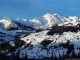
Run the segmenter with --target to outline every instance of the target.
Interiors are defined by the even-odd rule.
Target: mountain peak
[[[0,19],[0,23],[2,23],[1,27],[4,29],[7,29],[13,27],[17,27],[17,26],[11,19],[4,17],[1,21]]]
[[[46,14],[42,17],[49,18],[53,15],[49,13]]]
[[[11,23],[11,19],[6,17],[4,17],[3,20],[10,21]]]
[[[19,16],[17,19],[16,17],[16,20],[20,20]]]
[[[59,15],[60,14],[55,13],[55,14],[52,15],[55,16],[55,17]]]

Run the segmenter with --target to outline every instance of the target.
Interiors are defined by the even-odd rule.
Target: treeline
[[[79,29],[80,31],[80,24],[79,24],[75,26],[59,26],[57,25],[52,27],[52,29],[50,29],[50,31],[46,34],[50,35],[54,35],[55,33],[62,34],[64,32],[68,32],[69,31],[74,32],[78,32]]]
[[[67,57],[67,59],[70,58],[68,59],[72,58],[76,58],[76,59],[80,58],[80,51],[77,56],[76,53],[73,51],[71,55],[69,56],[67,52],[65,56],[63,52],[63,56],[59,55],[59,58],[55,57],[57,56],[45,57],[41,58],[43,59],[39,58],[40,59],[30,58],[32,59],[27,58],[27,56],[26,54],[24,58],[20,58],[18,54],[20,53],[18,52],[16,56],[13,52],[11,56],[7,56],[0,54],[0,60],[65,60]]]

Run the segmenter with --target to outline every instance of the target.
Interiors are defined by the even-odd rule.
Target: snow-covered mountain
[[[5,19],[0,20],[0,27],[6,29],[15,28],[11,30],[17,29],[16,30],[20,29],[25,30],[28,28],[26,27],[31,27],[29,29],[33,28],[31,29],[35,28],[36,29],[47,29],[51,28],[51,27],[56,25],[59,24],[59,25],[71,23],[74,25],[78,24],[80,22],[78,22],[80,19],[78,17],[74,16],[69,16],[63,17],[58,14],[54,13],[56,14],[52,14],[48,13],[46,14],[41,17],[30,20],[23,19],[17,18],[16,20],[12,20],[8,18],[3,18]]]
[[[18,18],[15,20],[10,20],[9,18],[5,18],[1,20],[0,21],[0,40],[4,39],[2,40],[4,41],[3,44],[1,40],[0,45],[0,54],[4,54],[5,56],[9,58],[8,56],[12,57],[12,59],[14,54],[14,58],[29,59],[45,59],[45,57],[48,58],[53,58],[53,60],[56,56],[59,60],[60,58],[60,56],[71,57],[75,54],[75,56],[80,57],[79,54],[80,56],[80,19],[78,17],[74,16],[67,16],[63,17],[58,14],[52,14],[48,13],[46,14],[41,17],[30,20],[22,19]],[[6,48],[5,48],[2,46],[6,46]]]
[[[56,25],[59,24],[59,25],[64,24],[73,23],[71,24],[76,25],[80,19],[78,17],[74,16],[69,16],[63,17],[58,14],[54,13],[56,14],[52,14],[48,13],[46,14],[41,17],[30,20],[23,19],[19,19],[19,18],[15,20],[17,22],[27,26],[32,26],[33,28],[40,29],[47,29],[51,28],[51,27]]]
[[[17,28],[18,26],[14,23],[10,20],[12,19],[7,18],[3,18],[5,19],[0,20],[0,28],[7,29],[13,28]]]

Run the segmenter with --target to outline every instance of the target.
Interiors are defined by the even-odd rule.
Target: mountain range
[[[25,59],[29,58],[27,59],[38,59],[51,58],[58,57],[56,58],[60,59],[60,56],[64,56],[65,55],[67,57],[72,57],[73,53],[75,54],[74,56],[80,57],[79,55],[80,51],[80,19],[78,17],[74,16],[67,16],[63,17],[58,14],[52,14],[48,13],[46,14],[41,17],[30,20],[22,19],[18,18],[14,20],[12,20],[8,18],[4,17],[6,18],[0,20],[0,52],[1,59],[4,59],[2,58],[1,57],[3,56],[7,58],[8,59],[10,58],[8,57],[12,57],[11,59],[13,59],[13,56],[14,54],[14,58],[15,60],[16,56],[21,59],[25,58]]]

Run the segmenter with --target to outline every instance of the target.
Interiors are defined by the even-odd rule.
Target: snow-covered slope
[[[46,57],[57,56],[59,59],[59,55],[63,56],[63,53],[65,56],[67,52],[68,53],[70,54],[68,55],[72,54],[73,49],[74,50],[76,54],[77,55],[80,51],[80,50],[76,48],[80,48],[80,31],[76,32],[78,33],[72,32],[63,32],[63,34],[59,35],[60,34],[48,35],[47,36],[48,29],[47,31],[43,31],[38,33],[34,33],[33,35],[33,33],[23,38],[20,39],[26,42],[25,46],[24,44],[20,50],[20,57],[23,58],[24,58],[26,54],[28,58],[36,58],[34,59],[41,58],[39,59]],[[69,48],[68,50],[69,47],[71,51],[69,53]],[[16,52],[18,51],[17,49]]]
[[[1,28],[0,29],[0,44],[11,40],[15,40],[16,39],[18,34],[16,32],[5,30]],[[15,37],[16,37],[16,38],[15,39]]]

